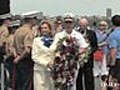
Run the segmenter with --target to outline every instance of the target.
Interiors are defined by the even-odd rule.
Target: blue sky
[[[11,13],[16,14],[20,14],[25,12],[37,10],[36,11],[44,12],[45,15],[51,15],[53,16],[58,15],[62,15],[67,12],[70,12],[76,15],[106,15],[105,13],[106,8],[112,8],[113,15],[116,14],[120,14],[120,0],[11,0]]]

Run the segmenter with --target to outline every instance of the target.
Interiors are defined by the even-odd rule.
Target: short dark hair
[[[120,15],[114,15],[111,20],[114,26],[120,26]]]

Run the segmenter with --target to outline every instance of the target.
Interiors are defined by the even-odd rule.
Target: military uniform
[[[31,70],[32,72],[33,63],[31,59],[31,55],[29,55],[31,54],[27,55],[18,62],[18,64],[16,64],[16,83],[15,88],[16,86],[15,90],[30,90],[30,81],[32,77],[32,74]],[[29,25],[26,24],[24,25],[18,29],[15,33],[14,38],[14,47],[16,51],[17,54],[20,55],[22,54],[25,49],[25,47],[30,47],[32,46],[32,42],[33,42],[34,35]]]
[[[10,14],[3,14],[5,15],[0,15],[0,19],[2,22],[1,21],[2,25],[0,27],[0,63],[3,59],[3,54],[4,56],[6,52],[5,47],[6,47],[5,44],[7,43],[7,39],[9,35],[8,25],[7,27],[8,22],[3,22],[6,20],[10,20],[8,18],[12,17],[11,16]]]
[[[5,77],[7,78],[5,79],[6,81],[5,80],[6,88],[12,88],[13,78],[13,73],[14,67],[12,66],[14,66],[13,62],[14,58],[13,52],[14,54],[13,43],[14,39],[14,35],[12,34],[10,34],[7,41],[8,41],[6,47],[6,56],[7,56],[4,63],[5,67],[5,70],[9,73],[4,75],[7,75]]]
[[[6,55],[6,50],[5,49],[6,45],[5,45],[7,42],[9,34],[8,28],[4,25],[3,24],[0,28],[0,59],[1,57],[0,63],[3,59],[2,55],[3,56],[5,53]]]
[[[6,47],[6,43],[8,43],[9,30],[8,30],[7,26],[3,25],[0,27],[0,46],[2,47]],[[5,48],[1,48],[0,50],[0,54],[5,54],[6,52],[6,50],[2,50]]]
[[[6,42],[6,38],[7,39],[9,35],[9,31],[7,27],[4,25],[3,24],[0,28],[0,43]]]
[[[0,43],[6,42],[7,37],[8,39],[9,33],[8,26],[4,24],[8,24],[8,21],[7,23],[3,21],[8,20],[10,20],[11,16],[11,14],[3,14],[5,15],[0,15],[0,20],[2,21],[2,25],[0,27]]]
[[[16,31],[14,37],[14,46],[16,50],[17,55],[18,54],[21,54],[24,50],[26,46],[30,46],[31,48],[34,36],[34,34],[30,27],[28,25],[24,25],[17,30]]]
[[[14,75],[13,77],[14,73],[13,70],[14,72],[14,67],[13,60],[15,59],[14,55],[15,51],[13,47],[14,39],[14,34],[16,29],[20,26],[20,22],[16,21],[12,21],[9,26],[10,33],[9,31],[10,34],[7,41],[7,46],[6,44],[7,48],[6,46],[6,53],[7,51],[6,55],[7,57],[4,64],[5,64],[5,68],[8,72],[8,76],[6,73],[7,80],[5,81],[6,83],[6,88],[12,88],[12,85],[14,81],[13,82]]]
[[[0,22],[1,26],[0,26],[0,65],[1,65],[1,63],[5,61],[5,57],[4,56],[6,56],[6,47],[8,42],[9,30],[8,30],[8,26],[10,22],[11,15],[9,14],[0,15],[0,20],[1,22]],[[0,76],[0,78],[2,78],[1,80],[3,80],[3,79],[5,80],[3,77],[3,76]],[[4,68],[1,68],[0,73],[1,73],[1,70],[4,71]],[[0,81],[3,82],[3,81]],[[4,64],[4,63],[3,63]],[[1,67],[1,66],[0,66]],[[1,75],[1,74],[0,75]],[[6,82],[5,82],[6,83]],[[5,88],[6,88],[6,87]]]

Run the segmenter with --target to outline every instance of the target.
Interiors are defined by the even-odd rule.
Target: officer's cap
[[[64,16],[64,21],[67,22],[68,21],[73,22],[74,15],[71,13],[66,13]]]
[[[38,11],[30,11],[32,12],[27,12],[22,14],[22,17],[25,18],[32,19],[36,18],[38,13],[40,12]]]
[[[21,25],[21,21],[19,20],[15,20],[17,21],[11,21],[11,22],[9,26],[9,27],[20,26]]]
[[[0,15],[0,19],[3,20],[7,19],[11,19],[12,16],[9,12],[8,14]]]

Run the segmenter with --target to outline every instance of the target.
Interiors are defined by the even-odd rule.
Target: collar
[[[24,24],[23,27],[30,29],[32,29],[31,25],[29,24]]]
[[[65,35],[71,35],[75,33],[76,32],[73,28],[72,30],[73,31],[69,34],[65,31],[67,30],[63,30],[63,32]]]
[[[105,34],[107,32],[105,31],[98,30],[96,31],[100,34]]]

